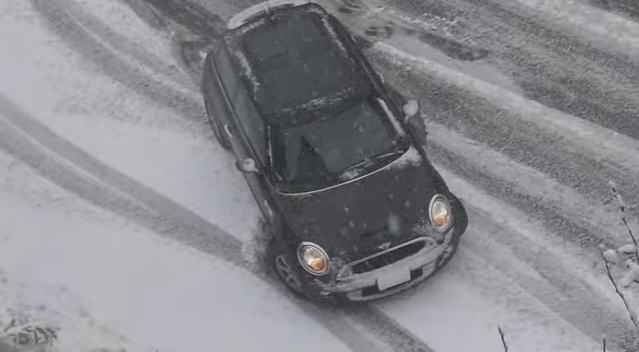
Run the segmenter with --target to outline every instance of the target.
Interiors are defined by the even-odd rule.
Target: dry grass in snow
[[[630,319],[639,334],[639,245],[636,234],[634,233],[629,224],[626,215],[627,206],[622,195],[615,184],[611,182],[609,187],[614,198],[615,205],[620,214],[620,218],[627,232],[629,242],[617,248],[609,248],[601,247],[606,273],[616,293],[619,297],[629,315]]]

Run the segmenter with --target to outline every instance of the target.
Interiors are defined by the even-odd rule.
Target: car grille
[[[415,254],[425,247],[426,242],[422,240],[412,242],[402,246],[399,246],[394,249],[387,252],[382,252],[383,254],[374,255],[367,259],[362,260],[351,266],[352,272],[354,274],[362,273],[374,270],[396,262]]]

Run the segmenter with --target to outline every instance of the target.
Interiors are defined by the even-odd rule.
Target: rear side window
[[[218,51],[215,56],[216,68],[228,97],[232,99],[234,96],[238,86],[238,78],[234,71],[233,72],[233,67],[226,49],[222,46]]]
[[[248,93],[244,85],[241,85],[237,75],[235,73],[227,51],[224,47],[221,47],[216,54],[215,60],[217,70],[234,112],[239,122],[241,128],[246,136],[260,163],[266,164],[266,131],[264,123]]]
[[[254,103],[251,99],[246,89],[243,85],[238,88],[236,97],[232,101],[233,109],[238,120],[258,159],[264,166],[266,163],[266,130],[265,125]]]

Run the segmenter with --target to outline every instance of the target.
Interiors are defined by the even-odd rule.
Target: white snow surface
[[[615,250],[613,249],[608,249],[603,252],[604,259],[609,263],[614,264],[620,263],[619,262],[619,256]]]
[[[527,99],[515,91],[496,83],[458,71],[439,62],[422,57],[423,50],[419,50],[416,46],[399,48],[392,44],[379,42],[374,45],[374,49],[387,56],[391,60],[395,60],[406,65],[408,70],[416,68],[428,74],[473,92],[489,100],[497,103],[504,108],[514,112],[516,117],[533,124],[573,144],[578,148],[582,148],[592,155],[604,158],[639,173],[639,143],[634,139],[590,122],[547,107],[539,103]]]
[[[540,199],[545,199],[561,206],[562,211],[579,223],[587,223],[594,227],[598,227],[600,232],[610,238],[626,241],[625,229],[621,223],[617,212],[608,212],[595,200],[589,199],[571,188],[535,169],[514,161],[498,151],[493,150],[479,142],[474,141],[435,122],[427,122],[430,139],[433,143],[462,158],[467,158],[468,162],[478,169],[504,181],[511,182],[524,194],[529,194]]]
[[[608,262],[614,264],[620,263],[619,262],[620,259],[616,251],[612,249],[608,249],[603,252],[604,259]]]
[[[630,243],[629,243],[618,248],[618,251],[623,253],[628,254],[636,253],[638,250],[636,246],[634,244]]]
[[[639,282],[639,265],[633,262],[629,262],[628,265],[628,269],[621,281],[620,284],[625,287],[629,287],[631,285],[635,282]]]
[[[57,133],[97,158],[172,199],[234,235],[250,238],[253,225],[246,219],[254,219],[258,211],[242,176],[228,170],[235,170],[232,157],[213,142],[207,125],[195,120],[204,118],[204,107],[200,107],[199,116],[181,115],[139,95],[134,91],[91,69],[79,56],[48,33],[26,3],[11,1],[2,4],[8,8],[0,12],[0,33],[9,33],[14,30],[29,34],[31,40],[27,42],[17,36],[0,36],[0,62],[6,69],[0,70],[0,92],[38,118]],[[188,97],[201,102],[198,92],[192,91]],[[113,16],[110,21],[119,25],[119,17]],[[132,30],[129,34],[134,38],[138,33]],[[243,212],[234,211],[241,205]],[[45,65],[40,58],[46,58]],[[142,34],[147,28],[141,27]]]
[[[539,12],[541,16],[556,19],[556,23],[560,23],[568,30],[588,40],[599,43],[614,43],[615,49],[626,53],[630,55],[635,56],[639,54],[639,24],[623,16],[599,9],[581,1],[532,0],[517,0],[517,2],[524,4]]]

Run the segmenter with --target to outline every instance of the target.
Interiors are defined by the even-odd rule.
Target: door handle
[[[233,138],[233,135],[228,124],[225,124],[224,127],[224,129],[226,133],[229,137]]]
[[[266,200],[264,200],[263,203],[265,206],[270,217],[273,218],[273,211],[268,201]]]

